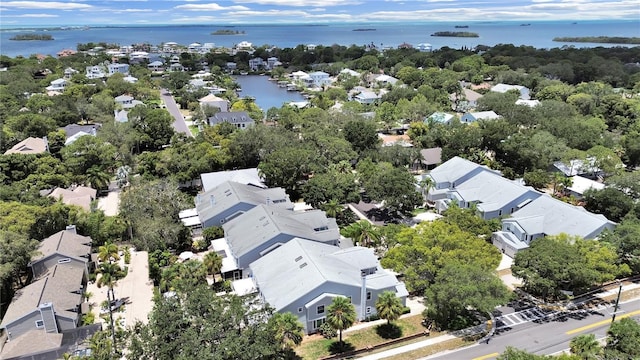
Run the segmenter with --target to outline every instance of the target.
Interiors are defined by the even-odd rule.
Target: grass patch
[[[332,344],[338,342],[337,337],[332,339],[326,339],[319,335],[314,335],[306,338],[300,346],[296,348],[296,353],[304,359],[317,359],[321,357],[331,355]],[[389,340],[380,336],[377,324],[367,328],[355,331],[343,333],[343,340],[354,347],[354,349],[361,349],[366,347],[376,345]],[[422,324],[423,317],[420,315],[414,315],[397,320],[391,325],[399,330],[402,336],[406,336],[424,332],[425,328]],[[438,336],[438,333],[432,332],[432,336]],[[382,327],[387,326],[384,324],[379,326]]]
[[[427,212],[427,209],[423,208],[416,208],[412,210],[411,213],[414,217],[421,213],[423,213]]]
[[[385,360],[397,360],[416,359],[432,355],[441,351],[450,350],[458,348],[472,344],[473,342],[468,341],[458,338],[450,340],[436,344],[400,354],[390,357],[385,358]]]
[[[198,126],[196,125],[189,125],[188,127],[192,134],[194,136],[198,135],[199,131],[200,133]]]

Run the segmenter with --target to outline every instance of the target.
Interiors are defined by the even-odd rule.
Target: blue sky
[[[424,22],[445,21],[546,20],[608,20],[623,19],[640,21],[640,6],[638,0],[475,0],[468,1],[458,0],[222,0],[218,1],[204,0],[48,0],[23,1],[2,0],[0,4],[0,27],[9,27],[37,25],[96,25],[193,24],[336,23],[360,23],[390,21]]]

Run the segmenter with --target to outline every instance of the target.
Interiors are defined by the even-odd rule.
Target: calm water
[[[472,47],[480,44],[492,46],[498,44],[528,45],[538,48],[554,48],[569,44],[578,47],[611,46],[615,45],[578,43],[570,44],[551,41],[554,37],[565,36],[640,36],[640,21],[564,21],[562,22],[533,22],[528,26],[523,26],[518,22],[423,23],[416,24],[396,23],[361,24],[335,24],[319,26],[297,25],[270,26],[264,25],[238,25],[231,27],[216,25],[182,26],[148,26],[99,28],[47,31],[56,40],[50,41],[12,41],[8,39],[16,34],[29,32],[22,30],[12,30],[5,27],[0,28],[0,54],[11,56],[21,55],[26,56],[37,53],[54,55],[62,49],[68,48],[75,49],[78,43],[97,42],[115,43],[125,45],[144,42],[155,44],[172,41],[185,45],[195,42],[212,42],[219,46],[230,47],[242,41],[247,41],[259,46],[267,44],[282,47],[293,47],[302,44],[333,45],[364,45],[371,44],[395,47],[404,42],[414,45],[430,42],[435,50],[446,45],[453,48]],[[468,25],[470,28],[458,30],[479,33],[479,38],[430,37],[435,31],[456,31],[454,25]],[[213,31],[226,28],[245,32],[240,35],[210,35]],[[374,31],[352,31],[361,28],[374,29]]]
[[[250,96],[256,98],[256,104],[265,112],[272,107],[280,108],[284,103],[288,103],[294,101],[305,101],[304,97],[299,92],[293,91],[286,91],[286,89],[278,87],[276,82],[268,80],[268,76],[252,75],[245,76],[239,76],[235,77],[236,82],[241,86],[242,92],[239,93],[240,97]]]

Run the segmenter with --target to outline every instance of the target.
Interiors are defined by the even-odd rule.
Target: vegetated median
[[[54,39],[51,35],[47,34],[18,34],[10,38],[10,40],[19,41],[30,41],[34,40],[41,41],[47,41],[54,40]]]
[[[440,37],[467,37],[472,38],[479,37],[478,33],[471,32],[455,31],[441,31],[431,34],[431,36]]]
[[[620,44],[640,44],[640,37],[619,37],[599,36],[594,37],[557,37],[553,38],[553,41],[562,42],[567,42],[590,43],[597,43]]]

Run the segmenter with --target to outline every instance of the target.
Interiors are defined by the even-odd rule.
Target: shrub
[[[124,248],[124,260],[125,264],[130,264],[131,258],[131,254],[130,249],[128,246]]]
[[[201,239],[197,240],[192,243],[192,247],[195,252],[199,252],[207,250],[208,247],[210,243],[204,239]]]
[[[84,326],[93,324],[95,321],[95,315],[93,312],[89,312],[89,313],[83,315],[82,320],[82,325]]]
[[[337,331],[331,327],[328,323],[325,323],[320,326],[319,330],[318,330],[321,335],[327,339],[329,339],[333,338],[337,336]]]

